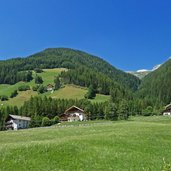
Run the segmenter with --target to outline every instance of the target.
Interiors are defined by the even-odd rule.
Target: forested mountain
[[[30,90],[30,92],[37,91],[37,96],[30,98],[20,107],[11,105],[2,107],[0,111],[0,127],[3,129],[4,122],[9,113],[13,113],[17,115],[31,116],[33,120],[42,120],[42,118],[47,116],[51,119],[55,116],[63,113],[66,108],[72,105],[77,105],[84,108],[90,115],[89,119],[110,119],[110,120],[126,118],[130,115],[152,115],[160,114],[163,106],[164,105],[171,102],[171,59],[169,60],[158,69],[150,73],[141,80],[135,76],[117,69],[102,59],[80,51],[71,49],[61,48],[54,48],[52,49],[48,49],[25,58],[17,58],[4,61],[0,61],[0,84],[16,84],[7,86],[18,86],[18,82],[25,84],[14,89],[10,96],[5,94],[6,92],[1,97],[1,102],[7,100],[10,98],[17,98],[18,92]],[[48,76],[45,70],[54,70],[53,68],[62,68],[60,73],[55,70],[55,72],[51,79],[51,83],[55,85],[54,91],[57,92],[68,84],[78,85],[78,87],[85,88],[87,92],[82,96],[80,100],[76,99],[62,99],[57,96],[57,98],[46,97],[42,98],[41,94],[46,93],[47,86],[50,82],[46,78],[43,80],[40,73],[45,74],[44,76]],[[100,103],[94,103],[89,100],[92,99],[97,95],[95,94],[106,95],[111,99]]]
[[[138,91],[138,95],[142,98],[144,99],[148,99],[154,103],[159,104],[163,103],[166,104],[170,103],[171,101],[171,59],[168,60],[168,61],[161,66],[156,70],[147,75],[142,81],[142,83]]]
[[[32,70],[36,68],[56,68],[61,67],[71,69],[75,69],[84,67],[88,70],[90,69],[94,72],[99,73],[104,75],[110,79],[116,82],[123,87],[128,88],[128,89],[133,91],[137,90],[138,87],[140,83],[140,80],[134,76],[130,74],[124,72],[113,67],[113,66],[106,62],[104,60],[86,53],[81,51],[63,48],[54,48],[50,49],[47,49],[43,51],[30,56],[26,58],[20,58],[12,59],[0,62],[0,83],[14,84],[16,82],[25,80],[25,78],[21,77],[21,73],[19,77],[17,72],[21,71],[25,71]]]

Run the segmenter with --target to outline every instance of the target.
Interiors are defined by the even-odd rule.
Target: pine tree
[[[55,90],[57,90],[61,87],[61,83],[59,77],[57,77],[59,76],[55,77],[54,81],[55,85]]]
[[[105,119],[110,120],[117,120],[118,118],[118,116],[117,107],[115,103],[108,103],[110,104],[106,105],[105,110]]]
[[[37,75],[36,74],[35,80],[35,84],[42,84],[43,82],[43,80],[41,76]]]
[[[85,96],[85,98],[90,99],[91,99],[95,98],[96,94],[96,92],[92,85],[90,85],[88,91]]]
[[[122,100],[119,105],[118,116],[119,114],[119,119],[127,120],[129,116],[129,114],[128,105],[126,100]]]

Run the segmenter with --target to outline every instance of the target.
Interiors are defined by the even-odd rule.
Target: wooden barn
[[[166,106],[165,105],[165,110],[161,113],[165,116],[171,116],[171,104],[170,104]]]
[[[29,117],[14,115],[9,115],[6,120],[5,127],[8,131],[8,129],[16,130],[21,129],[25,129],[29,127],[29,124],[31,120],[31,118]]]
[[[76,121],[82,121],[86,120],[86,115],[83,109],[80,109],[80,108],[76,106],[73,106],[71,107],[65,111],[65,112],[62,116],[61,114],[60,120],[63,121],[67,121],[71,122]]]

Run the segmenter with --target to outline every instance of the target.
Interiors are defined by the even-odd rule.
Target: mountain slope
[[[50,48],[52,49],[47,49],[43,51],[30,56],[26,58],[18,58],[0,62],[0,83],[13,84],[19,81],[22,81],[18,75],[18,71],[21,71],[32,70],[36,68],[44,68],[42,69],[51,68],[62,68],[60,67],[71,69],[75,69],[79,67],[85,67],[99,73],[103,74],[119,84],[123,87],[127,88],[134,91],[137,89],[140,83],[140,80],[134,76],[117,69],[102,59],[99,58],[81,51],[71,49],[61,48]]]
[[[61,67],[73,69],[84,66],[85,68],[85,66],[90,69],[90,68],[95,71],[103,74],[108,76],[108,77],[122,85],[124,87],[128,88],[132,90],[136,90],[138,87],[140,83],[140,80],[134,76],[128,73],[126,73],[118,69],[117,69],[102,59],[100,58],[78,50],[69,49],[65,48],[53,48],[51,49],[47,49],[41,52],[36,54],[29,57],[29,59],[35,58],[35,57],[40,60],[38,61],[40,62],[47,59],[53,60],[54,63],[57,62],[56,64],[60,66]]]
[[[139,96],[143,98],[151,99],[154,102],[161,102],[165,104],[170,103],[171,101],[171,59],[170,59],[166,62],[156,70],[147,75],[142,81],[142,83],[138,91]]]

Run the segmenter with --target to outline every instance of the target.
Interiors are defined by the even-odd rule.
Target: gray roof
[[[30,121],[32,119],[29,117],[22,116],[16,115],[12,115],[10,114],[9,116],[14,119],[17,120],[21,120]]]

